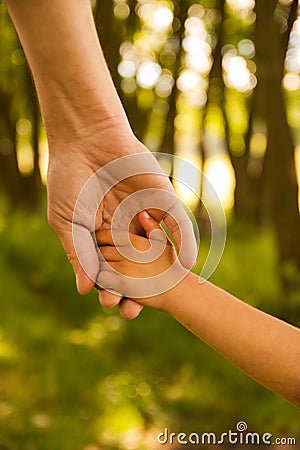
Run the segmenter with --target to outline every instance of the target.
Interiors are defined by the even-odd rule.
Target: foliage
[[[155,311],[145,310],[137,321],[127,322],[120,317],[117,310],[104,311],[98,305],[95,292],[86,298],[80,298],[74,288],[73,276],[56,237],[47,225],[45,218],[17,213],[11,218],[1,221],[0,285],[1,289],[0,318],[0,448],[4,450],[46,450],[71,448],[75,450],[152,449],[158,448],[155,442],[156,436],[166,427],[175,432],[222,432],[234,427],[238,420],[245,420],[251,429],[258,432],[270,432],[275,436],[298,436],[299,412],[286,402],[258,385],[193,336],[168,316]],[[213,278],[216,283],[253,304],[272,313],[282,301],[274,261],[274,240],[270,232],[261,232],[256,228],[240,229],[230,230],[227,247],[221,264]]]

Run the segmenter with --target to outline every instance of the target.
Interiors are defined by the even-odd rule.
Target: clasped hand
[[[192,267],[196,257],[196,246],[191,224],[179,201],[175,195],[171,184],[168,178],[157,173],[157,162],[151,154],[134,136],[127,128],[120,124],[91,132],[72,142],[55,142],[55,151],[50,151],[50,157],[48,175],[48,216],[49,222],[59,236],[76,275],[77,290],[82,294],[89,293],[101,277],[99,273],[99,261],[94,234],[110,229],[114,212],[124,199],[137,192],[152,188],[172,194],[175,199],[167,212],[165,206],[161,206],[158,199],[156,208],[146,208],[155,221],[159,223],[163,220],[172,234],[178,248],[181,248],[181,233],[184,228],[189,238],[185,250],[181,255],[181,262],[188,268]],[[95,213],[94,198],[87,199],[79,217],[75,224],[80,243],[75,248],[73,235],[74,229],[73,216],[76,203],[83,188],[99,169],[110,162],[129,155],[142,155],[146,153],[152,156],[147,164],[147,175],[143,169],[140,174],[125,179],[116,184],[107,193],[104,180],[98,177],[97,182],[98,195],[104,196]],[[103,306],[110,307],[120,303],[120,312],[125,318],[130,319],[136,317],[142,308],[133,298],[123,298],[122,292],[118,293],[101,288],[99,294],[100,300]],[[130,231],[137,235],[145,235],[145,231],[136,217],[130,225]],[[145,209],[144,205],[134,205],[138,212]],[[177,209],[177,221],[172,214],[172,210]],[[117,226],[124,230],[123,224],[119,222]],[[101,243],[102,235],[96,234]],[[60,147],[65,147],[62,152]]]

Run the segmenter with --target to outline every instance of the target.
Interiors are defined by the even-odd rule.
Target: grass
[[[0,246],[0,450],[108,450],[123,449],[156,450],[156,435],[166,427],[175,432],[223,432],[234,428],[239,419],[246,421],[251,431],[271,433],[275,436],[297,436],[299,441],[299,410],[257,384],[193,336],[171,318],[157,311],[145,310],[137,321],[127,322],[120,317],[117,308],[106,312],[98,305],[96,293],[81,298],[75,291],[73,275],[56,236],[49,228],[44,218],[17,214],[1,222]],[[283,301],[276,275],[276,257],[272,236],[253,229],[231,228],[223,258],[213,277],[214,282],[258,307],[273,313],[280,309]]]

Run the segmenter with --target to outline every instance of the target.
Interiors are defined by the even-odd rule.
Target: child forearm
[[[249,375],[268,388],[281,395],[296,405],[300,407],[300,330],[242,302],[231,295],[208,282],[200,284],[197,275],[190,274],[177,288],[173,289],[167,311],[193,333]]]
[[[242,302],[228,293],[208,282],[200,284],[198,276],[189,272],[181,282],[168,291],[162,290],[160,294],[153,297],[137,298],[140,303],[169,313],[197,336],[249,375],[265,386],[281,395],[296,405],[300,407],[300,330]],[[138,273],[148,278],[157,274],[159,268],[163,274],[166,265],[170,266],[174,260],[175,254],[174,249],[168,245],[161,257],[153,262],[148,264],[142,265],[122,257],[114,246],[111,232],[106,232],[106,239],[103,233],[97,234],[97,238],[102,244],[100,248],[102,254],[114,270],[130,277]],[[139,220],[148,237],[153,230],[160,229],[158,223],[140,212]],[[148,244],[147,239],[131,234],[132,241],[135,246]],[[141,246],[140,250],[145,251],[148,247]],[[119,288],[124,289],[124,285]]]

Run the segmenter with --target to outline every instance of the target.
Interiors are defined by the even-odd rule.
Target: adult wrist
[[[63,127],[53,126],[53,123],[48,123],[46,129],[49,146],[49,162],[66,157],[71,158],[81,158],[81,162],[85,159],[87,164],[96,171],[101,167],[115,159],[131,154],[147,150],[136,138],[127,120],[126,116],[112,116],[104,118],[96,113],[88,117],[82,118],[75,113],[74,121]]]
[[[115,95],[113,86],[108,98],[99,92],[99,88],[91,85],[90,87],[81,85],[76,89],[65,89],[64,86],[60,86],[51,79],[47,88],[36,83],[37,89],[43,120],[49,140],[63,138],[70,139],[74,136],[79,136],[84,133],[86,129],[94,129],[98,128],[102,130],[114,127],[123,130],[129,126],[125,112],[118,98],[114,99]]]

